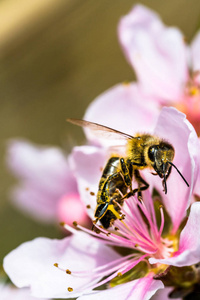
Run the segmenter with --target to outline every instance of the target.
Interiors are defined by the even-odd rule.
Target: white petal
[[[128,84],[119,84],[113,87],[99,96],[91,103],[86,112],[84,119],[90,121],[105,125],[112,128],[128,134],[133,135],[138,132],[146,131],[147,127],[150,133],[154,128],[159,110],[158,106],[152,98],[146,96],[141,92],[136,84],[130,83]],[[105,140],[103,134],[101,138],[96,139],[95,133],[91,132],[91,130],[86,130],[86,134],[88,139],[96,140],[102,144],[106,146],[112,146],[115,144],[119,144],[119,140],[115,141],[114,139],[110,138]]]
[[[30,290],[27,288],[20,289],[16,288],[15,287],[10,285],[11,284],[3,285],[1,282],[0,285],[0,292],[1,300],[12,300],[10,299],[19,300],[35,300],[35,297],[32,297],[30,294]],[[49,300],[46,298],[36,298],[39,300]]]
[[[4,262],[4,269],[13,282],[18,287],[30,287],[33,296],[40,297],[65,298],[71,298],[79,296],[83,293],[85,285],[91,282],[91,274],[89,274],[83,278],[76,277],[69,275],[55,267],[53,263],[57,263],[65,269],[68,269],[72,271],[89,271],[98,266],[105,264],[114,259],[120,256],[110,248],[104,245],[93,238],[81,232],[77,232],[76,234],[62,240],[52,240],[45,238],[38,238],[32,241],[24,243],[5,257]],[[72,293],[68,292],[68,287],[72,287],[74,290]],[[98,281],[100,277],[95,280]]]

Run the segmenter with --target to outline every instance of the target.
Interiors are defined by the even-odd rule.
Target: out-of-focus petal
[[[69,167],[67,159],[59,148],[53,147],[39,147],[25,141],[15,140],[17,141],[11,141],[8,148],[7,163],[12,172],[21,179],[22,183],[12,191],[12,196],[13,202],[17,204],[21,209],[27,212],[32,216],[43,221],[54,221],[56,218],[56,209],[58,201],[63,194],[70,193],[76,193],[77,189],[76,180]]]
[[[83,226],[91,226],[91,221],[88,216],[87,213],[86,208],[83,202],[82,200],[81,202],[80,195],[77,193],[70,193],[72,194],[67,194],[61,197],[61,198],[58,203],[57,208],[57,212],[58,220],[72,226],[73,222],[75,221],[82,225]]]
[[[159,281],[153,280],[153,278],[149,276],[147,277],[146,277],[123,284],[117,286],[109,289],[86,295],[79,297],[78,300],[109,300],[111,299],[120,300],[124,299],[129,300],[147,300],[151,298],[155,293],[158,289],[160,289],[164,287],[162,282],[158,280]]]
[[[14,204],[15,205],[22,211],[26,214],[28,213],[31,217],[38,221],[47,222],[58,221],[57,216],[57,209],[58,201],[60,198],[62,194],[58,193],[57,195],[53,195],[46,190],[41,190],[36,186],[30,183],[25,183],[16,187],[12,190],[11,197]]]
[[[92,146],[82,146],[78,147],[74,147],[74,148],[70,157],[70,161],[71,167],[77,179],[78,188],[81,199],[84,201],[85,205],[90,207],[88,211],[89,216],[93,219],[96,206],[96,194],[98,190],[98,185],[102,174],[102,170],[108,158],[108,154],[106,153],[105,149]]]
[[[163,200],[166,208],[172,219],[174,232],[177,230],[183,218],[190,203],[191,196],[197,179],[198,171],[198,167],[199,145],[198,138],[193,127],[186,118],[184,114],[172,107],[166,108],[166,107],[162,109],[155,130],[155,134],[169,141],[173,146],[175,150],[175,157],[173,162],[187,181],[190,186],[188,187],[176,170],[172,166],[172,171],[167,181],[167,195],[164,195],[162,188],[161,179],[154,176],[153,178],[149,176],[149,180],[151,185],[155,184],[162,194]]]
[[[196,203],[192,204],[190,214],[187,222],[186,225],[182,231],[180,236],[179,249],[174,255],[174,256],[167,259],[157,259],[151,258],[149,259],[150,263],[154,264],[155,263],[161,263],[175,266],[180,267],[185,266],[189,266],[199,262],[200,260],[200,203],[196,202]]]
[[[142,5],[136,5],[131,12],[122,18],[119,24],[119,38],[127,58],[135,70],[144,90],[148,93],[165,100],[177,100],[182,94],[182,87],[187,78],[187,60],[186,49],[182,35],[178,29],[165,27],[158,15],[151,10]]]
[[[198,173],[198,177],[196,181],[196,184],[194,188],[193,194],[198,196],[199,198],[200,196],[200,137],[199,140],[199,147],[198,156],[198,160],[199,164],[198,162],[199,168]]]
[[[133,135],[137,132],[143,132],[147,130],[150,132],[153,130],[159,111],[157,104],[148,97],[142,94],[137,85],[132,83],[127,84],[119,84],[105,92],[93,101],[88,108],[84,118],[86,120],[98,123],[129,134]],[[117,144],[120,144],[120,140],[116,141],[111,138],[106,140],[102,139],[96,138],[95,133],[90,130],[86,130],[86,134],[88,139],[96,140],[103,143],[106,146]]]
[[[191,45],[190,50],[191,58],[190,56],[191,63],[192,67],[191,65],[193,71],[200,71],[200,32],[198,32],[195,36],[193,40]]]
[[[152,300],[169,300],[170,298],[168,297],[169,293],[173,290],[172,289],[171,287],[166,287],[163,289],[158,290],[155,294],[151,299]],[[176,298],[176,300],[182,300],[182,298]]]
[[[62,240],[52,240],[45,238],[38,238],[32,241],[24,243],[6,256],[4,260],[4,269],[10,278],[17,287],[30,287],[32,295],[38,297],[67,298],[73,298],[82,295],[85,287],[92,279],[95,283],[101,278],[91,279],[93,274],[89,272],[88,276],[81,277],[77,277],[67,274],[54,266],[54,263],[58,263],[64,270],[68,269],[72,271],[92,271],[95,267],[100,266],[120,257],[118,254],[108,247],[82,232],[76,232],[75,234]],[[73,288],[73,292],[68,292],[68,287]]]
[[[9,300],[13,299],[18,300],[35,300],[35,297],[32,297],[30,294],[30,290],[27,288],[19,289],[14,287],[9,284],[3,285],[5,284],[0,283],[0,292],[1,300]],[[39,300],[49,300],[46,298],[36,298]]]
[[[25,180],[33,181],[35,185],[40,186],[44,189],[45,188],[52,193],[56,190],[64,190],[63,186],[65,185],[67,180],[71,176],[68,164],[67,159],[59,148],[53,147],[48,147],[36,146],[30,143],[25,141],[16,140],[10,142],[8,149],[7,163],[13,173]]]

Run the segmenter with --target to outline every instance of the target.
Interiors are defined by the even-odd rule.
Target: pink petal
[[[160,289],[164,287],[162,282],[160,281],[153,280],[153,278],[149,276],[139,279],[123,284],[114,287],[106,290],[93,292],[92,294],[85,295],[78,298],[78,300],[109,300],[111,299],[120,300],[124,299],[129,300],[129,299],[146,300],[150,299],[155,293],[158,289]]]
[[[157,259],[151,258],[149,259],[150,263],[154,264],[155,263],[159,263],[176,266],[179,267],[192,265],[198,263],[200,260],[200,202],[195,202],[197,203],[192,204],[190,214],[187,222],[186,225],[182,231],[180,236],[179,249],[174,255],[174,256],[169,258],[163,259]]]
[[[24,141],[16,141],[18,140],[10,142],[8,150],[7,161],[9,167],[16,176],[20,178],[22,182],[20,186],[14,189],[12,196],[13,201],[23,210],[37,219],[45,221],[51,221],[56,219],[56,209],[58,201],[63,194],[70,193],[76,193],[77,189],[76,182],[73,174],[69,167],[67,159],[59,148],[53,147],[39,147]]]
[[[4,269],[10,278],[17,287],[30,287],[32,295],[38,297],[67,298],[71,298],[79,296],[83,294],[84,288],[87,284],[91,282],[91,275],[80,278],[69,275],[54,266],[54,263],[57,263],[64,268],[64,270],[68,269],[72,271],[88,271],[98,266],[100,266],[120,257],[119,255],[110,248],[104,245],[93,238],[81,232],[76,232],[75,234],[62,240],[52,240],[45,238],[38,238],[32,241],[24,243],[5,257],[4,262]],[[72,287],[74,291],[69,293],[68,287]],[[96,282],[98,282],[100,278],[96,278]]]
[[[14,287],[9,284],[5,285],[1,283],[0,286],[0,290],[1,300],[9,300],[13,299],[18,300],[35,300],[35,297],[32,297],[30,294],[30,290],[26,288],[20,289]],[[39,300],[49,300],[46,298],[36,298]]]
[[[158,15],[151,10],[142,5],[136,5],[131,12],[122,18],[119,24],[119,38],[126,56],[129,61],[135,70],[138,77],[145,91],[153,96],[160,97],[165,101],[178,99],[182,94],[182,87],[188,76],[187,67],[186,49],[182,35],[177,28],[169,28],[164,25]]]
[[[156,122],[157,116],[159,112],[158,106],[148,97],[143,95],[136,84],[131,83],[127,84],[119,84],[105,92],[94,100],[90,105],[83,119],[90,121],[95,122],[132,135],[139,131],[140,132],[146,131],[147,127],[149,132],[152,130]],[[99,142],[103,141],[102,143],[107,146],[117,144],[111,139],[103,140],[103,136],[97,139],[96,136],[96,132],[92,132],[86,129],[87,139],[97,140]]]
[[[155,130],[155,134],[166,139],[174,146],[175,152],[175,157],[173,162],[188,182],[190,186],[189,188],[175,169],[172,167],[172,172],[167,181],[167,186],[168,190],[166,195],[162,192],[161,179],[159,178],[148,178],[152,181],[151,185],[157,182],[156,186],[161,192],[165,206],[171,216],[174,227],[172,231],[176,232],[183,218],[190,203],[191,195],[193,191],[195,183],[197,179],[199,159],[198,160],[199,152],[199,145],[198,138],[193,127],[186,118],[184,114],[178,111],[174,108],[163,108],[159,117]]]
[[[190,50],[191,52],[191,63],[192,67],[191,65],[193,71],[200,71],[200,32],[198,32],[195,36],[192,42]]]

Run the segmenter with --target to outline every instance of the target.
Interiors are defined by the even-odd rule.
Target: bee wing
[[[130,135],[117,130],[113,129],[109,127],[92,122],[84,120],[76,119],[70,119],[72,118],[66,120],[71,123],[79,126],[88,128],[92,130],[97,137],[99,137],[124,140],[136,138],[138,138],[139,137],[134,137]]]
[[[113,145],[115,146],[110,146],[109,148],[109,152],[111,155],[116,154],[117,154],[121,156],[125,156],[126,154],[126,147],[125,149],[124,145]]]

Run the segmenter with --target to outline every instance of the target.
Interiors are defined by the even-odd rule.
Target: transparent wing
[[[107,138],[112,139],[116,139],[125,140],[130,139],[137,138],[139,137],[134,137],[130,135],[117,130],[113,129],[109,127],[92,122],[84,120],[76,119],[67,119],[67,121],[71,123],[79,126],[88,128],[93,131],[96,136],[99,137]]]

